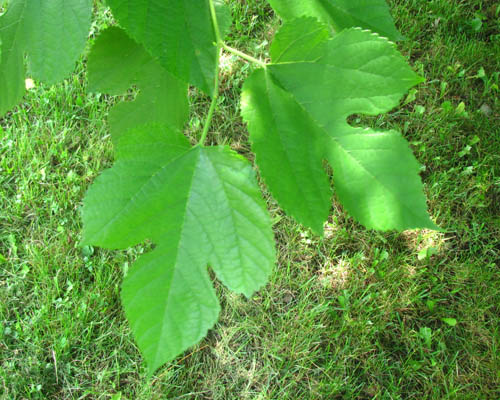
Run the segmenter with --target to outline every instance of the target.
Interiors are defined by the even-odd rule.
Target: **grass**
[[[500,120],[499,116],[500,26],[496,1],[393,0],[391,4],[397,24],[407,39],[398,46],[427,81],[410,94],[405,105],[384,117],[352,116],[352,124],[402,130],[424,168],[422,173],[431,214],[447,233],[424,231],[381,233],[366,230],[348,218],[336,202],[322,239],[288,219],[269,198],[279,256],[271,282],[249,301],[217,286],[223,308],[219,323],[200,344],[162,369],[149,381],[119,304],[119,289],[122,273],[144,249],[139,247],[119,252],[77,247],[81,228],[79,210],[85,190],[100,171],[111,165],[113,156],[106,123],[107,112],[116,99],[87,93],[83,60],[74,76],[59,85],[47,88],[39,84],[28,92],[24,102],[1,121],[0,140],[0,399],[500,399]],[[246,63],[227,57],[223,70],[222,95],[210,141],[228,144],[248,155],[247,134],[238,113],[239,90],[250,69]],[[231,1],[235,22],[229,44],[266,59],[268,44],[279,23],[263,0]],[[206,110],[206,97],[193,91],[192,117],[186,132],[195,137]],[[112,22],[102,7],[94,30]]]

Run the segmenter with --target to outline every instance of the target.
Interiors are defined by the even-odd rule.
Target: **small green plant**
[[[217,320],[220,308],[206,266],[210,266],[219,280],[235,292],[250,296],[266,283],[274,264],[275,254],[271,222],[251,164],[227,146],[205,146],[219,98],[219,55],[224,51],[244,59],[256,67],[242,87],[241,108],[262,178],[281,207],[299,222],[321,235],[331,207],[332,179],[337,197],[351,216],[368,228],[381,230],[437,227],[428,216],[417,162],[401,134],[351,126],[346,119],[353,114],[378,115],[394,108],[410,88],[422,81],[407,64],[390,40],[400,39],[384,0],[372,1],[368,8],[363,0],[294,1],[268,0],[285,21],[272,42],[269,61],[262,61],[229,46],[223,41],[232,23],[229,9],[221,0],[107,0],[120,26],[108,28],[97,38],[88,59],[89,89],[103,93],[122,94],[134,86],[139,92],[133,101],[117,104],[108,115],[116,156],[115,165],[96,180],[85,197],[83,211],[84,232],[81,244],[116,249],[129,247],[150,240],[154,244],[153,250],[139,257],[124,279],[121,294],[123,306],[140,349],[147,362],[149,374],[203,338]],[[25,76],[23,60],[26,53],[31,77],[53,83],[66,75],[82,50],[89,27],[92,1],[75,0],[44,3],[12,0],[0,20],[2,47],[0,70],[0,113],[4,113],[22,98]],[[211,104],[194,147],[182,133],[189,116],[188,95],[189,83],[211,96]],[[333,169],[330,177],[324,168],[325,160]],[[338,300],[348,308],[348,297]]]

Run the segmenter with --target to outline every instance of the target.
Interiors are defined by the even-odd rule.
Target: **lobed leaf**
[[[187,0],[108,0],[114,16],[131,37],[144,46],[153,57],[157,58],[162,66],[177,77],[198,87],[210,95],[213,86],[215,66],[218,59],[208,0],[191,1]],[[219,0],[215,2],[221,30],[224,35],[228,32],[231,22],[230,12],[226,4]]]
[[[207,264],[212,267],[217,277],[233,291],[249,296],[266,282],[274,262],[274,251],[271,223],[250,163],[226,147],[192,147],[180,132],[164,126],[153,124],[130,130],[116,141],[117,160],[113,168],[103,173],[95,182],[86,195],[83,208],[84,236],[83,242],[109,248],[125,248],[150,238],[156,245],[155,249],[139,258],[123,282],[122,302],[139,347],[147,362],[150,373],[202,339],[217,320],[219,306],[207,270]]]
[[[0,116],[6,112],[20,101],[25,91],[25,78],[24,55],[28,54],[28,63],[31,76],[46,83],[51,84],[63,79],[72,71],[77,60],[84,48],[90,27],[92,4],[91,0],[53,0],[49,1],[33,0],[11,0],[7,6],[7,10],[0,18],[0,36],[1,44],[0,67]]]
[[[329,211],[331,194],[327,176],[323,169],[323,160],[327,160],[333,168],[333,180],[339,200],[353,217],[367,227],[381,230],[421,228],[437,228],[428,217],[425,198],[419,176],[419,165],[405,141],[398,132],[380,132],[370,129],[354,128],[347,123],[347,117],[353,114],[366,114],[375,115],[386,112],[395,107],[409,88],[422,81],[410,68],[392,43],[371,32],[358,29],[347,29],[331,38],[326,37],[327,28],[312,18],[302,18],[284,26],[277,35],[271,51],[273,62],[264,70],[256,70],[244,85],[242,97],[242,114],[247,123],[257,163],[270,190],[285,210],[303,224],[320,233]],[[307,50],[303,36],[314,38],[312,47]]]
[[[329,25],[337,32],[354,27],[359,27],[364,29],[368,29],[392,40],[401,40],[402,36],[395,27],[389,8],[385,0],[310,0],[306,1],[286,0],[267,0],[271,5],[282,18],[288,21],[304,16],[313,17]]]

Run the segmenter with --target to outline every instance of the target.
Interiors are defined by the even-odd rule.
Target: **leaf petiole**
[[[218,57],[215,70],[214,89],[212,94],[212,98],[209,110],[206,118],[201,136],[198,145],[203,146],[209,131],[219,96],[219,88],[220,58],[221,50],[223,49],[241,58],[258,65],[263,68],[266,68],[266,64],[263,62],[225,44],[221,36],[220,30],[217,18],[215,6],[213,0],[209,0],[210,12],[216,40],[217,51]]]
[[[199,145],[203,146],[209,131],[217,103],[219,95],[219,77],[220,67],[219,62],[217,62],[215,74],[215,80],[214,89],[210,106],[204,125],[202,134],[198,144]],[[221,52],[221,48],[219,44],[217,47],[219,57]]]
[[[197,145],[203,146],[209,131],[217,103],[218,99],[219,87],[220,59],[221,50],[223,46],[223,42],[222,40],[218,22],[215,7],[213,0],[209,0],[210,12],[216,40],[217,52],[217,60],[215,69],[214,88],[211,102],[210,106],[204,125],[201,137]]]
[[[231,53],[252,63],[256,64],[262,68],[266,68],[266,63],[242,52],[227,45],[223,42],[222,45],[223,49],[230,53]]]

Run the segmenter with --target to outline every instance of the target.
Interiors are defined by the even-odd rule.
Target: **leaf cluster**
[[[401,134],[351,126],[346,119],[353,114],[378,115],[394,108],[409,88],[421,82],[391,41],[400,39],[384,0],[312,0],[306,1],[268,0],[284,21],[271,46],[271,60],[265,63],[226,45],[224,39],[232,22],[228,6],[220,0],[107,0],[119,27],[110,27],[99,35],[88,58],[89,89],[103,93],[122,94],[134,86],[139,91],[134,100],[117,104],[110,112],[109,123],[116,154],[115,165],[96,180],[85,197],[83,211],[84,230],[82,243],[117,249],[151,240],[155,249],[139,258],[122,283],[122,303],[150,374],[204,337],[217,320],[220,307],[207,269],[209,265],[218,279],[231,290],[249,297],[266,283],[275,261],[272,225],[251,164],[228,147],[203,145],[218,100],[220,51],[228,51],[256,65],[242,89],[241,110],[264,182],[283,209],[298,221],[320,235],[330,212],[333,190],[350,215],[370,229],[437,228],[428,216],[417,162]],[[32,77],[51,83],[67,75],[84,46],[91,15],[91,0],[38,2],[11,0],[4,15],[0,16],[1,57],[0,68],[0,113],[4,113],[23,97],[25,56]],[[212,96],[211,106],[198,145],[192,146],[182,132],[189,115],[188,84]],[[333,169],[330,177],[325,170],[325,161]]]

